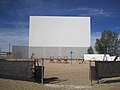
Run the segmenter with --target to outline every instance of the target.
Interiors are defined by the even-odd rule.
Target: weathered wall
[[[112,61],[96,61],[95,64],[96,70],[96,74],[98,79],[102,78],[106,78],[107,76],[107,78],[112,77],[120,76],[120,61],[114,61],[116,62]]]
[[[34,80],[31,78],[33,75],[32,70],[34,62],[32,61],[14,61],[0,60],[0,77],[13,79],[24,80]]]
[[[42,57],[46,58],[50,58],[50,56],[55,56],[53,57],[57,58],[57,56],[61,56],[63,59],[64,56],[68,56],[69,60],[71,57],[70,51],[71,52],[72,50],[73,54],[72,55],[73,59],[83,59],[84,54],[88,53],[87,52],[88,47],[29,47],[29,48],[26,46],[13,46],[12,49],[13,47],[12,55],[13,53],[13,58],[30,58],[33,52],[34,54],[35,52],[35,56],[38,58],[42,58]]]
[[[64,56],[68,56],[69,60],[71,57],[70,51],[71,52],[72,51],[73,52],[72,57],[74,59],[81,59],[82,58],[83,59],[84,54],[87,53],[87,49],[89,48],[86,47],[30,47],[29,50],[29,57],[33,54],[31,53],[35,53],[36,57],[39,58],[43,57],[48,58],[50,58],[50,56],[54,56],[56,58],[59,56],[61,56],[62,59]]]
[[[27,46],[12,46],[12,57],[16,59],[19,59],[28,58],[29,47]]]

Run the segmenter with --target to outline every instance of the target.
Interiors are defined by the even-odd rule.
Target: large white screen
[[[52,16],[30,16],[30,21],[29,42],[29,46],[33,46],[46,47],[89,47],[90,45],[90,17],[74,17]]]

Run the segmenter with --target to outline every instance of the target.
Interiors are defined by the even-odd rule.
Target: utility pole
[[[9,42],[9,54],[10,52],[10,46],[11,46]]]
[[[71,56],[71,66],[72,64],[72,56],[73,52],[72,51],[70,52]]]

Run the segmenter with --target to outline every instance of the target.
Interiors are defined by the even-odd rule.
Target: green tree
[[[90,54],[94,54],[94,51],[92,47],[90,46],[87,51],[89,55]]]
[[[117,55],[118,51],[119,53],[120,43],[119,34],[115,32],[113,32],[110,30],[104,30],[102,33],[100,38],[98,39],[96,39],[95,48],[97,52],[101,54],[106,53],[110,54],[111,55]]]

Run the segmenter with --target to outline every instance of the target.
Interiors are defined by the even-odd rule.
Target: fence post
[[[44,69],[43,71],[44,67],[44,58],[42,58],[42,66],[41,70],[42,72],[41,79],[41,83],[44,84]]]
[[[91,61],[89,59],[89,74],[90,84],[92,87],[92,76],[91,73],[92,75],[91,66]]]

